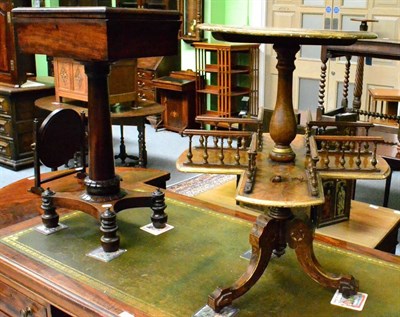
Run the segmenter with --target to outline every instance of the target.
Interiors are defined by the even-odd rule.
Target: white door
[[[378,33],[378,37],[400,39],[400,0],[276,0],[268,1],[268,10],[267,25],[274,27],[285,27],[323,29],[359,30],[359,22],[350,21],[351,18],[367,18],[380,20],[368,27],[370,31]],[[297,57],[293,81],[293,105],[295,109],[305,110],[310,109],[314,114],[318,105],[318,96],[321,67],[320,52],[321,46],[303,46]],[[399,62],[373,59],[372,66],[365,66],[364,87],[362,108],[365,108],[367,98],[366,93],[366,88],[371,86],[400,87],[399,73],[400,69]],[[344,74],[344,58],[328,61],[327,78],[325,93],[325,105],[327,110],[331,110],[340,105]],[[266,108],[273,109],[275,103],[277,79],[276,56],[269,44],[267,48],[268,55],[266,64],[267,74],[265,82],[266,98]],[[350,76],[349,104],[352,100],[356,58],[353,58]],[[377,72],[382,75],[376,76]]]

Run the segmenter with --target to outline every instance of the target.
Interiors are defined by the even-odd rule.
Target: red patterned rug
[[[189,179],[167,187],[167,191],[168,190],[184,195],[188,196],[193,197],[199,194],[213,189],[234,179],[236,179],[236,175],[214,174],[202,174]]]

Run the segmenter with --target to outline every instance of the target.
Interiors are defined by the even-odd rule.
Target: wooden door
[[[378,37],[387,37],[399,39],[400,20],[400,0],[377,0],[373,1],[363,0],[274,0],[269,3],[267,20],[268,26],[302,28],[350,30],[359,30],[359,23],[351,21],[351,18],[366,18],[379,20],[379,22],[370,26],[368,30],[378,33]],[[305,110],[310,109],[314,114],[318,103],[318,90],[321,65],[320,56],[321,46],[303,46],[297,57],[293,81],[293,105],[295,109]],[[400,67],[398,62],[378,60],[373,60],[373,66],[367,67],[364,79],[364,88],[362,104],[363,109],[366,104],[366,87],[377,86],[394,87],[400,84],[399,74]],[[340,104],[344,75],[344,59],[337,59],[328,62],[325,105],[327,110],[332,110]],[[267,71],[266,86],[266,107],[270,109],[274,108],[277,78],[276,59],[270,45],[267,49],[268,55],[266,66]],[[352,71],[350,75],[350,82],[354,84],[356,58],[352,58]],[[349,102],[352,101],[353,87],[351,83],[349,90]],[[376,76],[377,72],[382,75]]]

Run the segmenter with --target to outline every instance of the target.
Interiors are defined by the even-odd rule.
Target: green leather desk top
[[[246,269],[248,261],[240,256],[251,247],[247,241],[252,224],[247,221],[171,199],[166,199],[169,223],[174,229],[156,237],[139,229],[150,222],[150,209],[141,208],[122,211],[118,215],[119,234],[121,238],[121,247],[128,249],[122,256],[106,264],[85,255],[99,246],[100,233],[97,220],[82,212],[74,212],[60,218],[69,228],[48,236],[40,234],[31,227],[4,237],[0,241],[21,253],[58,271],[72,279],[88,285],[109,296],[141,310],[151,316],[190,316],[205,305],[208,295],[218,286],[231,285]],[[259,282],[246,294],[234,302],[234,306],[240,309],[239,316],[369,316],[378,317],[398,316],[400,309],[399,293],[400,277],[400,265],[387,262],[320,243],[315,243],[315,252],[322,265],[331,272],[352,273],[360,282],[360,291],[369,295],[363,311],[358,312],[330,305],[334,291],[322,287],[311,280],[301,270],[290,248],[283,257],[273,259]]]

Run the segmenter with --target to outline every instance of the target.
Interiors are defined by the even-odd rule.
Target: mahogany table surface
[[[164,106],[153,101],[144,100],[140,100],[136,108],[131,107],[127,108],[110,108],[111,112],[110,112],[113,125],[114,124],[121,124],[128,125],[135,118],[143,118],[150,115],[161,114],[164,110]],[[52,111],[60,108],[65,109],[70,109],[74,110],[79,113],[84,112],[87,117],[89,108],[76,105],[72,103],[63,102],[61,103],[56,101],[55,96],[49,96],[47,97],[41,98],[35,101],[35,106],[43,110],[51,112]]]
[[[177,53],[178,44],[177,33],[181,23],[179,11],[159,10],[151,10],[128,8],[100,7],[61,7],[57,8],[16,8],[12,10],[13,20],[18,41],[18,45],[23,53],[44,54],[56,57],[66,57],[75,59],[79,61],[113,61],[130,58],[172,55]]]

